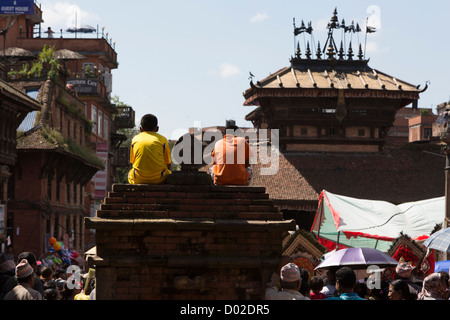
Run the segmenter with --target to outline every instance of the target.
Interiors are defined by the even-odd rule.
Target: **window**
[[[301,128],[301,134],[302,136],[306,136],[308,133],[308,132],[307,128]]]
[[[326,128],[326,134],[330,136],[332,136],[336,135],[336,128],[332,127],[328,128]]]
[[[103,137],[103,113],[100,109],[98,112],[98,135],[101,137]]]
[[[91,110],[91,120],[93,123],[92,129],[92,133],[98,134],[97,133],[97,107],[94,105],[92,105]]]
[[[74,182],[73,187],[74,203],[75,204],[77,204],[78,199],[77,195],[78,191],[77,186]]]
[[[424,138],[427,139],[431,138],[432,136],[432,128],[424,128]]]
[[[70,204],[70,190],[71,192],[70,187],[71,185],[68,183],[66,183],[66,203],[69,204]]]
[[[358,129],[358,136],[360,137],[364,137],[365,135],[365,129]]]
[[[49,200],[53,199],[52,198],[52,178],[49,174],[48,176],[47,181],[47,195]]]
[[[105,140],[109,140],[109,118],[106,114],[104,117],[104,136]]]
[[[57,178],[56,187],[56,201],[59,202],[60,202],[60,190],[61,184],[60,186],[60,182]]]

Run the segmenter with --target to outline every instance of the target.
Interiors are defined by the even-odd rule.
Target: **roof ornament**
[[[318,44],[316,54],[317,59],[321,59],[321,53],[320,42],[318,42]]]
[[[295,20],[295,18],[293,18],[294,34],[294,48],[297,44],[298,47],[299,42],[297,42],[296,37],[301,34],[303,34],[303,39],[305,43],[305,48],[306,46],[305,32],[311,35],[311,39],[313,46],[314,44],[314,40],[312,32],[313,32],[312,24],[311,20],[309,23],[308,21],[308,27],[306,27],[304,22],[302,19],[301,24],[301,26],[300,27],[296,27]]]
[[[351,61],[355,55],[352,48],[353,34],[357,34],[357,40],[359,47],[359,51],[357,57],[361,60],[365,60],[365,55],[367,39],[367,34],[370,33],[376,32],[376,28],[372,27],[368,25],[368,18],[366,19],[365,38],[364,51],[358,35],[363,31],[359,23],[353,20],[347,25],[343,18],[339,23],[337,7],[336,7],[326,27],[328,29],[328,33],[326,41],[323,47],[320,46],[320,42],[318,42],[317,47],[314,40],[312,23],[310,22],[306,25],[302,19],[300,26],[296,25],[295,17],[293,18],[294,34],[294,45],[295,59],[303,59],[299,56],[301,55],[300,43],[296,37],[303,34],[305,53],[306,59],[312,59],[311,48],[317,48],[315,55],[318,60],[322,59],[322,55],[330,59],[335,59],[342,60],[346,59]],[[340,48],[336,44],[336,36],[334,30],[342,30]],[[306,34],[311,34],[311,40],[306,41]],[[350,36],[350,40],[346,38]]]
[[[338,50],[333,37],[333,30],[336,29],[340,28],[341,26],[338,22],[337,12],[337,8],[335,8],[335,9],[329,23],[327,25],[328,33],[328,37],[325,43],[323,51],[325,52],[326,47],[328,51],[328,54],[331,59],[332,58],[332,54],[331,56],[332,51],[337,52],[338,52]],[[327,47],[327,43],[328,45],[328,49]]]

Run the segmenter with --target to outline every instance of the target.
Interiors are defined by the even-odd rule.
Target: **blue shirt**
[[[324,300],[367,300],[363,298],[362,298],[355,293],[344,293],[337,297],[333,297],[327,298]]]

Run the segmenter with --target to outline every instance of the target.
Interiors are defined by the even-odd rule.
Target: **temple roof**
[[[383,153],[371,154],[317,153],[296,153],[280,154],[279,161],[279,171],[274,175],[259,175],[261,164],[253,165],[253,176],[251,186],[264,186],[271,199],[295,203],[313,203],[318,200],[320,192],[324,189],[331,192],[352,197],[375,200],[382,200],[394,203],[402,203],[443,196],[445,191],[445,158],[437,145],[420,145],[410,144],[400,148],[387,148]]]
[[[318,97],[321,90],[320,96],[324,96],[324,90],[328,90],[328,96],[337,96],[337,90],[345,90],[345,97],[379,97],[402,98],[413,100],[419,99],[419,93],[425,91],[417,86],[396,78],[378,70],[370,68],[365,60],[361,61],[357,60],[353,61],[344,60],[342,61],[334,59],[328,60],[320,60],[292,59],[292,65],[281,69],[256,83],[250,82],[251,87],[244,92],[245,101],[244,106],[258,105],[257,98],[263,96],[280,96],[279,93],[286,97],[301,96]]]

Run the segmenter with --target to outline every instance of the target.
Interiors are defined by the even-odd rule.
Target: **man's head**
[[[35,256],[32,252],[24,252],[20,253],[17,259],[18,262],[22,261],[23,259],[27,260],[27,261],[34,270],[35,272],[37,269],[37,260]]]
[[[142,132],[149,131],[153,132],[157,132],[159,128],[158,125],[158,120],[156,116],[152,114],[146,114],[141,118],[140,127],[140,131]]]
[[[399,261],[398,265],[397,265],[395,270],[397,279],[398,278],[405,279],[407,279],[411,278],[413,268],[412,264],[404,261]]]
[[[351,268],[347,267],[343,267],[336,271],[336,289],[340,291],[342,293],[347,292],[353,292],[354,287],[356,284],[356,276],[354,272]]]
[[[293,263],[289,263],[287,264],[281,268],[280,275],[280,283],[282,288],[287,289],[292,289],[297,290],[299,289],[301,285],[301,281],[300,272],[298,266]]]

